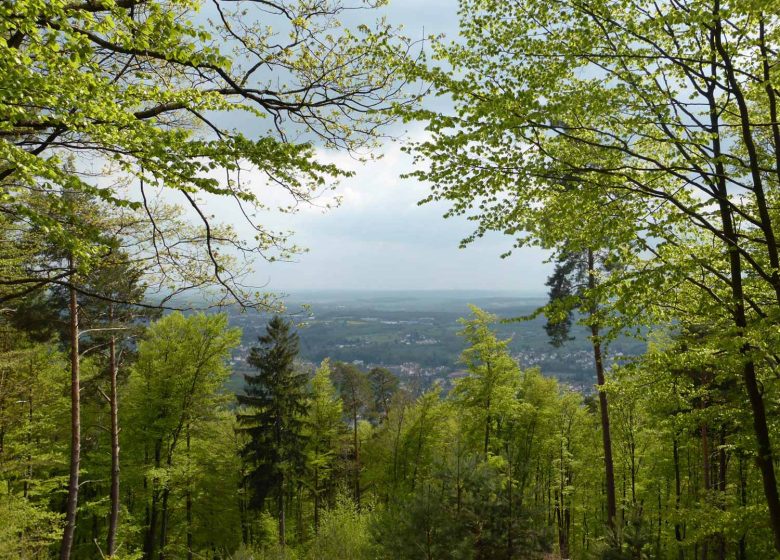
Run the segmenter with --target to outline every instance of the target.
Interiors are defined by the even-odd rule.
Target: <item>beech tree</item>
[[[499,340],[490,329],[490,324],[498,318],[471,305],[473,317],[468,320],[462,320],[464,328],[461,334],[469,345],[462,354],[461,359],[471,374],[458,382],[453,390],[455,397],[462,400],[463,406],[473,414],[477,426],[476,433],[481,434],[485,460],[492,450],[491,437],[501,423],[501,416],[507,414],[514,398],[520,370],[507,351],[508,340]]]
[[[217,407],[226,396],[219,391],[230,373],[226,363],[231,351],[239,342],[240,330],[228,328],[226,314],[209,315],[201,314],[186,317],[180,313],[172,313],[151,325],[139,345],[137,362],[133,367],[128,389],[127,406],[128,426],[132,426],[132,437],[140,444],[148,482],[147,504],[149,515],[146,523],[143,550],[144,558],[165,557],[168,544],[171,494],[177,489],[170,483],[172,473],[183,455],[182,449],[189,444],[189,436]]]
[[[243,288],[241,270],[224,266],[217,245],[224,243],[246,258],[278,258],[287,255],[286,234],[265,228],[256,212],[274,205],[258,195],[257,185],[250,184],[241,170],[258,170],[264,184],[277,185],[289,198],[276,206],[283,212],[312,200],[347,172],[321,160],[314,145],[357,152],[372,146],[391,117],[384,111],[396,102],[407,103],[400,71],[414,45],[384,22],[347,28],[339,20],[345,10],[374,7],[374,2],[345,3],[338,0],[314,3],[292,0],[247,3],[139,0],[73,2],[64,0],[43,3],[25,0],[0,4],[0,129],[0,176],[3,213],[17,224],[31,223],[47,229],[63,243],[87,251],[86,241],[101,241],[94,230],[69,231],[49,215],[48,206],[29,206],[24,202],[29,193],[79,192],[99,198],[114,212],[129,208],[143,212],[147,231],[156,236],[157,206],[151,201],[156,188],[172,192],[190,210],[190,218],[202,226],[211,278],[225,296],[248,305],[258,304],[252,289]],[[224,235],[204,205],[203,196],[230,199],[254,230],[252,239]],[[228,124],[246,116],[251,126],[240,131]],[[87,167],[86,158],[93,158],[106,169],[98,174]],[[14,286],[25,286],[34,279],[17,276]],[[165,253],[164,239],[153,250]],[[67,280],[67,274],[49,278]]]
[[[327,495],[329,488],[332,484],[333,473],[344,429],[342,421],[342,404],[331,378],[329,360],[324,360],[311,379],[311,395],[306,418],[307,450],[306,465],[311,474],[311,491],[314,501],[314,521],[315,532],[319,529],[323,495]]]

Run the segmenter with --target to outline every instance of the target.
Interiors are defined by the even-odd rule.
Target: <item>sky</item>
[[[325,154],[326,158],[354,171],[356,176],[341,181],[335,192],[341,197],[341,205],[324,213],[320,208],[303,208],[295,215],[264,215],[263,223],[274,229],[295,231],[294,242],[309,250],[291,262],[257,263],[254,282],[271,290],[289,293],[305,290],[507,290],[535,296],[545,293],[544,281],[552,266],[543,262],[547,255],[538,249],[517,249],[509,259],[499,257],[512,246],[512,239],[497,234],[483,238],[464,249],[459,248],[459,241],[471,233],[473,226],[464,218],[442,219],[447,203],[434,203],[420,206],[416,203],[428,194],[428,186],[412,179],[401,179],[400,175],[412,169],[411,157],[400,150],[404,139],[421,138],[424,133],[419,127],[406,130],[398,129],[399,141],[389,142],[377,150],[384,157],[361,164],[342,154]],[[391,23],[403,25],[405,33],[412,37],[443,33],[449,38],[457,38],[457,2],[453,0],[393,0],[381,10]]]

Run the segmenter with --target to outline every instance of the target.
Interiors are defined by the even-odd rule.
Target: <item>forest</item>
[[[385,17],[393,4],[374,0],[0,0],[0,558],[300,560],[448,559],[757,560],[780,558],[780,254],[775,227],[780,219],[780,6],[773,0],[458,0],[456,36],[410,32]],[[537,250],[548,256],[547,299],[525,316],[499,316],[474,306],[458,322],[458,379],[415,393],[389,369],[338,361],[335,351],[313,367],[301,360],[301,329],[285,313],[285,296],[263,280],[306,253],[286,223],[303,210],[339,218],[340,184],[356,175],[346,161],[372,166],[396,141],[414,164],[401,178],[426,188],[420,207],[446,207],[444,217],[467,222],[471,233],[451,243],[473,252],[486,237],[506,240],[505,260]],[[578,391],[513,358],[508,324],[539,321],[552,348],[567,344],[575,334],[592,359],[591,392]],[[243,335],[230,318],[237,308],[254,333],[237,388],[231,364]],[[617,344],[630,338],[644,351],[615,360]]]

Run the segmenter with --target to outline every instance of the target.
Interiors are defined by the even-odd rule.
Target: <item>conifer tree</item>
[[[295,368],[294,362],[299,350],[299,338],[289,322],[277,315],[268,323],[266,335],[259,337],[259,345],[251,349],[248,363],[258,370],[257,375],[245,375],[245,394],[238,396],[239,403],[248,408],[239,415],[239,423],[250,438],[243,450],[243,456],[249,463],[247,474],[253,494],[251,505],[261,510],[268,495],[276,497],[279,528],[279,539],[282,546],[286,544],[285,496],[288,484],[301,473],[305,464],[305,442],[304,423],[308,402],[307,375]]]

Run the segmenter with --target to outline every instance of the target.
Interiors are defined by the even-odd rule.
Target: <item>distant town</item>
[[[575,328],[573,340],[558,348],[551,345],[544,330],[544,316],[525,321],[511,320],[530,315],[545,302],[543,298],[515,296],[510,294],[470,293],[437,294],[411,292],[391,295],[380,293],[313,294],[288,301],[288,311],[300,328],[302,366],[312,368],[325,358],[352,363],[364,369],[383,367],[395,373],[407,389],[417,394],[437,384],[446,391],[466,372],[459,358],[465,345],[458,333],[462,327],[458,319],[470,315],[468,304],[473,304],[497,315],[502,321],[495,326],[502,338],[511,340],[509,347],[512,355],[522,368],[538,367],[545,375],[555,377],[565,385],[585,395],[591,394],[595,383],[592,352],[585,327]],[[242,345],[233,353],[232,366],[238,377],[233,381],[238,387],[242,382],[240,375],[253,373],[246,360],[251,348],[264,330],[267,317],[233,312],[230,316],[230,323],[243,329]],[[631,339],[618,339],[610,348],[606,358],[608,364],[643,352],[644,343]],[[297,311],[301,305],[307,305],[307,314]]]

